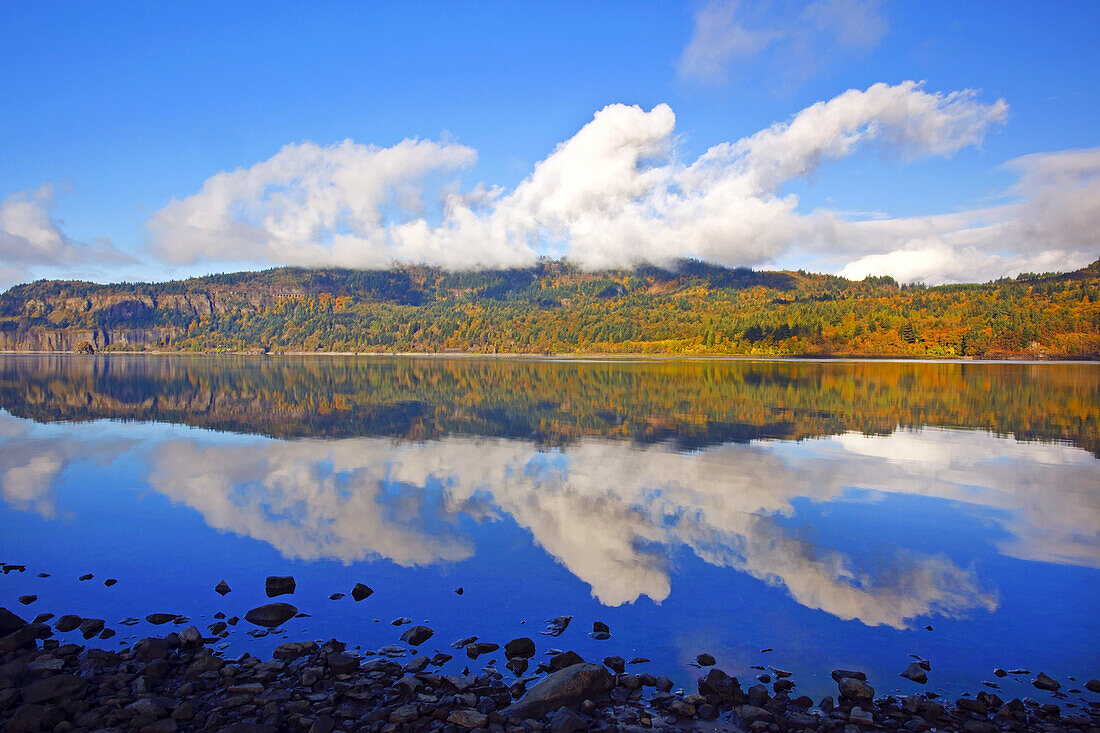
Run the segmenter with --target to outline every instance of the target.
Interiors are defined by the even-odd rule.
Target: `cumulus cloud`
[[[36,190],[15,193],[0,201],[0,288],[28,278],[35,271],[41,268],[57,268],[89,263],[127,262],[131,259],[120,252],[107,240],[85,243],[72,240],[62,231],[61,224],[53,215],[55,192],[51,185],[43,185]]]
[[[763,63],[752,67],[774,73],[776,69],[788,81],[801,81],[814,70],[826,67],[837,58],[873,48],[886,36],[888,25],[877,0],[815,0],[809,3],[791,2],[742,4],[736,0],[716,0],[701,7],[694,16],[694,31],[678,62],[679,73],[684,78],[707,84],[725,82],[736,67],[758,56]]]
[[[674,111],[663,103],[646,112],[638,106],[609,105],[549,155],[510,192],[481,184],[465,191],[449,175],[474,163],[475,152],[458,144],[407,140],[390,148],[374,148],[347,141],[327,148],[310,143],[288,146],[272,158],[245,169],[214,175],[195,195],[172,202],[149,221],[160,254],[173,262],[221,261],[363,267],[386,266],[396,261],[435,264],[458,269],[532,264],[539,255],[564,255],[588,268],[671,262],[689,256],[733,266],[759,266],[797,255],[820,258],[828,267],[856,277],[871,271],[934,281],[991,277],[1043,261],[1088,262],[1081,236],[1054,247],[1047,237],[1060,230],[1086,231],[1092,220],[1092,158],[1056,166],[1038,159],[1014,164],[1023,180],[1011,193],[1022,202],[986,210],[912,219],[853,220],[831,211],[800,212],[798,197],[784,191],[786,185],[868,145],[903,158],[950,155],[965,147],[977,145],[1008,117],[1005,101],[981,102],[974,91],[930,92],[913,81],[849,91],[806,108],[792,118],[734,142],[717,144],[693,161],[683,162],[677,154]],[[426,191],[437,193],[441,203],[434,215],[426,211]],[[1058,194],[1075,185],[1081,193],[1067,202]]]

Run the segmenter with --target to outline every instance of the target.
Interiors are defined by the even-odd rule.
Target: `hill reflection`
[[[1100,456],[1100,368],[1094,365],[957,363],[680,361],[628,362],[412,358],[283,358],[146,356],[72,357],[20,355],[0,358],[0,408],[41,422],[114,419],[164,422],[274,437],[335,437],[382,436],[424,441],[453,435],[522,439],[548,446],[562,446],[588,438],[625,439],[644,444],[670,442],[683,450],[762,439],[800,439],[853,432],[880,436],[900,427],[975,428],[1024,440],[1065,441]]]

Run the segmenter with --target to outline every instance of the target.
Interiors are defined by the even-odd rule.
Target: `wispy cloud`
[[[737,73],[737,67],[757,57],[763,57],[763,67],[770,76],[777,74],[785,80],[801,81],[837,58],[875,48],[887,34],[888,24],[877,0],[815,0],[809,3],[789,2],[773,2],[742,4],[736,0],[715,0],[699,8],[694,19],[694,32],[679,60],[678,70],[682,78],[706,84],[721,84]]]
[[[130,257],[116,249],[109,240],[102,239],[89,243],[76,241],[67,236],[62,229],[62,223],[53,216],[55,194],[53,186],[44,185],[35,190],[15,193],[0,201],[0,287],[27,279],[36,268],[58,268],[90,263],[119,263],[131,261]]]

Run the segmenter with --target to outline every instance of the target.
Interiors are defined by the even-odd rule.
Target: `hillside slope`
[[[1024,275],[983,284],[930,287],[898,284],[888,276],[857,281],[802,272],[762,272],[683,261],[677,267],[585,272],[563,261],[545,261],[532,268],[451,273],[434,268],[409,266],[380,271],[287,268],[220,275],[171,282],[103,285],[83,282],[42,281],[14,287],[0,296],[0,349],[11,351],[115,350],[554,353],[612,353],[830,355],[1094,358],[1100,355],[1100,262],[1066,274]]]

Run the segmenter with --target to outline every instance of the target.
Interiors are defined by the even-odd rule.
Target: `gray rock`
[[[82,695],[87,686],[87,682],[82,678],[74,675],[62,673],[53,675],[31,683],[22,688],[22,696],[24,704],[36,704],[56,699],[61,697],[70,698],[76,698]]]
[[[333,674],[350,674],[359,668],[360,661],[358,657],[342,652],[329,653],[326,657],[326,664]]]
[[[850,711],[849,722],[858,725],[869,727],[874,725],[874,718],[871,712],[863,710],[861,707],[856,706]]]
[[[512,640],[506,643],[504,648],[506,658],[510,660],[518,658],[529,659],[536,653],[536,645],[532,639],[525,637],[521,637]]]
[[[268,598],[295,593],[296,585],[295,579],[291,576],[268,576],[265,581],[265,591]]]
[[[865,673],[861,671],[839,669],[835,669],[830,673],[834,681],[839,683],[843,678],[848,678],[866,681],[867,677]]]
[[[194,625],[190,625],[180,632],[179,636],[180,646],[187,648],[194,648],[202,645],[204,641],[202,634]]]
[[[354,601],[358,602],[364,600],[375,592],[369,587],[362,583],[357,583],[354,587],[351,592]]]
[[[740,705],[735,708],[734,712],[741,724],[745,727],[750,727],[757,721],[763,721],[767,723],[774,721],[774,715],[767,710],[757,706],[751,705]]]
[[[417,646],[423,643],[429,639],[434,635],[434,631],[429,627],[421,625],[417,625],[409,628],[400,636],[401,640],[413,646]]]
[[[286,603],[279,602],[264,605],[250,610],[245,614],[245,620],[255,625],[270,628],[279,626],[295,616],[298,611],[296,607]]]
[[[561,707],[552,715],[550,723],[550,733],[579,733],[588,730],[588,722],[577,713],[567,707]]]
[[[614,680],[606,668],[600,665],[582,663],[560,670],[549,675],[525,693],[522,698],[503,710],[502,714],[509,718],[538,718],[564,705],[576,704],[585,699],[597,699],[602,696],[614,686]]]
[[[928,679],[926,672],[918,662],[911,662],[904,671],[900,673],[900,676],[921,684],[926,684]]]
[[[863,703],[872,701],[874,697],[874,689],[866,681],[854,678],[847,677],[841,679],[838,683],[838,688],[841,695],[856,702]]]
[[[489,717],[486,714],[474,709],[466,708],[453,711],[447,718],[447,722],[469,729],[485,728]]]
[[[731,677],[721,669],[711,668],[705,676],[699,678],[698,687],[700,694],[706,696],[713,695],[718,697],[726,705],[733,704],[741,694],[739,683],[737,679]],[[671,682],[668,688],[671,689]]]
[[[625,669],[625,660],[619,656],[609,656],[604,658],[603,663],[610,669],[617,674],[622,674]]]

